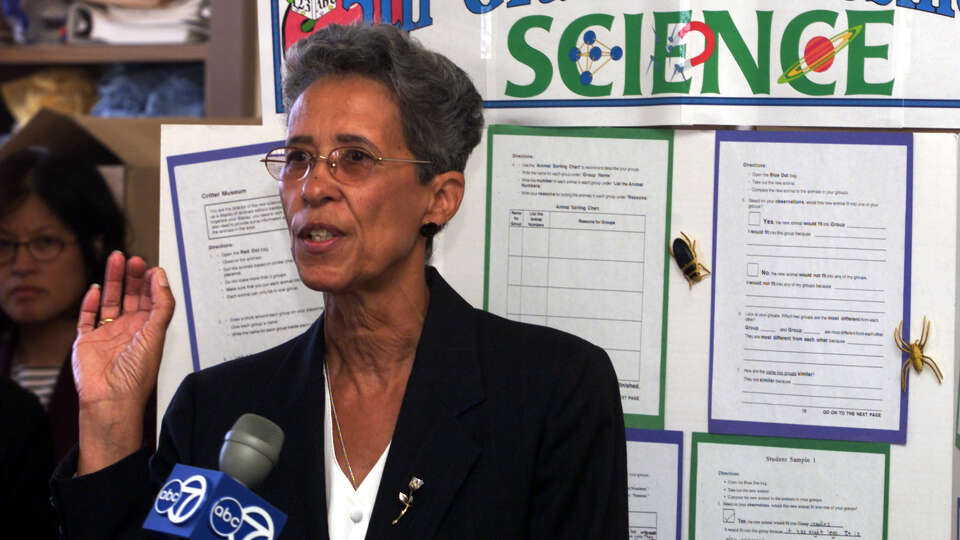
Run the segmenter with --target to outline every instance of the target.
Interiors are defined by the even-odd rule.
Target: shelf
[[[212,10],[208,42],[179,45],[112,45],[96,43],[82,44],[45,44],[18,46],[0,45],[0,83],[22,77],[44,66],[69,65],[103,65],[118,62],[143,63],[182,63],[195,62],[203,64],[205,112],[208,118],[251,118],[259,115],[257,61],[257,37],[256,0],[210,0]],[[0,130],[6,129],[5,106],[0,102]]]
[[[35,64],[93,64],[117,62],[202,62],[207,58],[207,43],[183,45],[155,45],[51,44],[18,46],[0,46],[0,64],[16,64],[20,65]]]

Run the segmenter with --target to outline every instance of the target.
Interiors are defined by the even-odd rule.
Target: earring
[[[431,238],[436,235],[440,228],[440,226],[433,222],[429,222],[422,225],[419,232],[423,236],[427,238]]]

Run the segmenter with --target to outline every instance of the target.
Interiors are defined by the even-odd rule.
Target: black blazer
[[[579,338],[552,329],[513,322],[472,308],[431,268],[427,269],[430,303],[368,529],[366,538],[577,538],[604,539],[627,538],[627,506],[625,434],[617,380],[605,351]],[[56,503],[67,538],[141,537],[140,528],[155,493],[177,461],[215,470],[223,436],[240,414],[253,412],[274,420],[287,434],[277,467],[256,491],[289,516],[281,538],[327,538],[323,437],[324,415],[322,317],[304,334],[270,350],[191,374],[181,384],[164,418],[158,449],[146,467],[147,451],[141,451],[98,473],[74,479],[76,452],[61,464],[53,480]],[[425,481],[408,513],[395,526],[390,523],[402,509],[397,497],[414,475]]]

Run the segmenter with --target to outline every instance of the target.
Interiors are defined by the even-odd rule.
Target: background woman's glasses
[[[68,243],[74,243],[55,236],[39,236],[23,242],[6,239],[0,239],[0,265],[6,265],[11,263],[15,260],[19,246],[24,246],[29,254],[38,262],[47,262],[57,257]]]

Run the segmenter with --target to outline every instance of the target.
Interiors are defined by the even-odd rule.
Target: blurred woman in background
[[[31,147],[14,153],[0,160],[0,376],[8,377],[35,394],[48,413],[54,436],[54,459],[59,460],[77,441],[78,400],[70,366],[70,352],[76,333],[76,318],[81,299],[88,285],[103,275],[107,254],[125,247],[126,221],[106,183],[95,167],[79,159],[57,154],[40,147]]]

